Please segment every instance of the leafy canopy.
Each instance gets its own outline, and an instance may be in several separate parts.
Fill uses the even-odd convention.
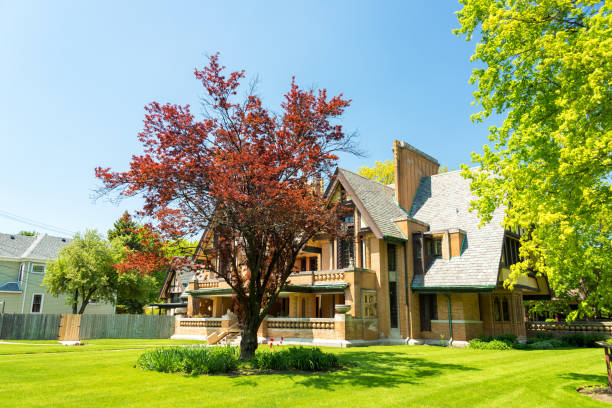
[[[359,167],[358,174],[367,178],[378,182],[385,185],[393,184],[395,181],[395,169],[393,161],[389,160],[385,160],[384,162],[378,161],[375,162],[374,166],[370,167],[366,166]],[[438,174],[448,172],[448,168],[445,164],[439,169]]]
[[[68,294],[67,302],[72,306],[73,313],[82,314],[91,300],[100,300],[114,303],[118,282],[118,276],[113,266],[121,257],[121,247],[104,240],[95,230],[87,230],[84,235],[76,234],[72,242],[61,249],[56,260],[49,263],[44,279],[43,284],[52,295],[56,296],[62,294]]]
[[[334,208],[330,208],[321,193],[319,180],[332,174],[340,151],[352,151],[351,138],[345,135],[341,125],[335,122],[351,103],[340,95],[329,98],[326,91],[302,90],[293,80],[281,106],[281,112],[273,113],[265,108],[251,86],[244,99],[237,97],[245,71],[226,73],[224,67],[220,65],[218,55],[214,55],[203,69],[195,71],[195,76],[203,85],[206,95],[203,101],[204,117],[198,121],[187,106],[153,103],[146,107],[145,124],[139,138],[144,147],[144,154],[133,156],[129,171],[115,172],[108,168],[96,168],[96,174],[105,184],[104,194],[117,189],[124,197],[142,193],[145,202],[142,213],[156,220],[160,230],[172,237],[192,235],[206,231],[199,267],[203,267],[209,275],[222,277],[233,289],[243,330],[240,358],[249,359],[257,346],[257,329],[291,273],[298,253],[313,236],[335,229],[338,219]]]
[[[379,161],[375,161],[374,166],[370,167],[366,166],[359,167],[358,174],[367,178],[378,182],[382,184],[386,185],[394,183],[395,171],[394,165],[393,161],[389,160],[385,160],[384,162]]]
[[[611,200],[612,134],[612,4],[599,1],[548,0],[535,2],[523,0],[460,0],[464,8],[457,13],[461,26],[455,33],[470,40],[475,36],[480,38],[471,60],[479,62],[481,67],[474,70],[470,82],[476,85],[475,101],[482,109],[471,118],[478,123],[495,114],[506,114],[502,126],[490,126],[490,145],[484,145],[482,153],[473,153],[471,160],[481,166],[477,171],[463,165],[463,174],[472,181],[472,189],[479,198],[472,203],[484,222],[489,220],[495,208],[502,205],[506,207],[505,227],[521,227],[528,232],[521,239],[521,256],[525,259],[512,267],[510,286],[514,284],[518,276],[532,269],[547,276],[556,293],[575,294],[580,308],[569,317],[595,317],[612,311],[612,204]]]

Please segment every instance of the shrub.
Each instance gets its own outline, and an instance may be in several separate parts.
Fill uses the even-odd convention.
[[[561,347],[565,346],[563,342],[557,339],[550,339],[546,340],[542,340],[536,341],[528,345],[528,348],[531,349],[541,350],[552,349]]]
[[[512,348],[508,344],[502,341],[498,340],[492,340],[488,342],[481,340],[477,338],[469,341],[469,348],[475,349],[486,350],[509,350]]]
[[[168,347],[160,348],[143,353],[139,358],[137,362],[138,366],[144,369],[165,372],[181,372],[193,375],[229,372],[237,369],[239,353],[237,347],[214,347],[191,346],[187,347]]]
[[[516,343],[518,339],[516,335],[507,333],[508,334],[503,334],[495,336],[494,340],[502,341],[503,342],[509,345]]]
[[[542,331],[544,332],[536,332],[534,338],[538,340],[549,340],[555,338],[555,337],[552,333]]]
[[[569,346],[578,347],[597,347],[596,342],[604,340],[605,336],[601,334],[595,333],[584,334],[582,333],[573,333],[571,334],[566,334],[560,337],[560,340],[564,343]]]
[[[260,351],[256,352],[251,362],[252,367],[265,370],[281,370],[322,371],[340,366],[337,356],[334,354],[322,352],[319,348],[293,347],[272,351]]]

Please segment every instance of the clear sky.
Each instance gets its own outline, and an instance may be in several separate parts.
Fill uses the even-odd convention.
[[[93,227],[105,233],[124,210],[134,211],[141,202],[133,198],[117,204],[92,200],[92,191],[99,185],[93,174],[97,165],[125,170],[132,154],[141,151],[136,136],[142,126],[143,106],[152,101],[192,104],[199,113],[198,102],[203,90],[193,76],[193,70],[206,64],[206,56],[220,51],[222,63],[232,70],[246,69],[248,78],[259,76],[259,93],[268,107],[276,110],[294,74],[299,85],[327,88],[332,95],[341,92],[353,101],[343,120],[346,131],[357,131],[366,158],[341,157],[341,166],[353,170],[378,160],[391,159],[393,139],[403,140],[433,156],[452,170],[469,161],[471,153],[487,142],[487,126],[470,122],[473,86],[467,84],[473,65],[468,61],[475,45],[451,34],[458,24],[454,13],[460,4],[449,0],[420,2],[364,1],[116,1],[84,2],[0,0],[0,232],[11,233],[24,229],[60,235],[56,231],[11,220],[2,214],[10,213],[73,232]]]

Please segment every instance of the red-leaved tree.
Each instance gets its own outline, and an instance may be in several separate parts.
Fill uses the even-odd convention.
[[[251,85],[242,99],[237,96],[244,71],[223,75],[224,67],[219,64],[218,55],[210,57],[209,65],[194,73],[207,92],[203,100],[204,114],[201,120],[195,119],[188,106],[153,103],[147,106],[143,130],[138,136],[144,147],[144,154],[133,157],[128,172],[114,172],[107,168],[96,168],[96,176],[103,180],[105,194],[115,189],[123,196],[142,194],[145,202],[142,213],[156,220],[159,228],[167,234],[177,236],[205,231],[210,239],[207,245],[205,268],[214,271],[232,287],[239,310],[239,319],[243,332],[241,343],[241,360],[250,359],[257,346],[257,330],[292,271],[298,253],[315,234],[336,232],[338,223],[337,208],[327,204],[317,180],[330,175],[335,167],[340,151],[355,152],[352,135],[345,135],[341,126],[334,122],[351,103],[340,95],[328,98],[325,91],[301,90],[293,81],[277,115],[266,109]]]

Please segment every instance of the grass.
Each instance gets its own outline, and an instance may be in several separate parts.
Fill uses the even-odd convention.
[[[27,407],[185,407],[231,406],[250,407],[405,407],[409,406],[482,407],[530,406],[543,407],[587,407],[608,406],[574,391],[578,386],[607,383],[602,349],[515,350],[503,351],[475,350],[420,346],[386,346],[346,349],[324,349],[337,354],[341,361],[354,363],[339,371],[309,374],[304,373],[234,376],[219,375],[194,377],[135,369],[136,362],[143,348],[151,348],[158,344],[181,344],[176,341],[98,340],[79,347],[20,345],[29,351],[6,353],[3,348],[15,349],[16,345],[0,344],[0,390],[0,406]],[[62,349],[71,351],[60,353],[49,351]]]
[[[27,354],[61,353],[72,352],[80,352],[103,351],[134,349],[145,349],[165,345],[180,345],[201,344],[204,342],[192,340],[143,339],[132,339],[118,340],[100,339],[98,340],[88,340],[84,341],[85,345],[81,346],[63,346],[60,342],[51,340],[0,340],[0,355]]]

